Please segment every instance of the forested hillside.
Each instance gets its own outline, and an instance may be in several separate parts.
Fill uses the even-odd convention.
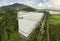
[[[7,6],[0,7],[0,41],[20,41],[20,39],[18,31],[18,27],[17,14],[18,11],[24,11],[22,10],[27,11],[36,11],[36,9],[30,7],[22,4],[15,3],[15,4]]]

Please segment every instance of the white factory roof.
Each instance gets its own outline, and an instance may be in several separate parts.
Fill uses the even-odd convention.
[[[23,36],[28,37],[33,30],[35,27],[36,29],[36,26],[40,20],[41,20],[44,15],[44,13],[40,13],[32,12],[20,12],[22,11],[18,12],[18,21],[19,33],[21,33]]]
[[[60,12],[58,11],[49,11],[50,14],[60,14]]]

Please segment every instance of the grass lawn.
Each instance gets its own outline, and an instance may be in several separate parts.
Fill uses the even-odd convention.
[[[48,25],[49,29],[48,27],[49,35],[49,40],[52,41],[60,41],[60,15],[52,15],[48,17],[48,22],[47,20]]]

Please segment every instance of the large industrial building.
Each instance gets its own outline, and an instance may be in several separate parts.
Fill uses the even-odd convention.
[[[40,25],[40,29],[42,32],[41,33],[45,32],[43,31],[44,27],[44,22],[45,18],[44,20],[45,16],[44,13],[32,12],[20,11],[19,10],[17,17],[18,15],[18,24],[20,36],[22,36],[23,40],[25,37],[26,40],[30,38],[33,32],[35,31],[39,24],[42,24]]]

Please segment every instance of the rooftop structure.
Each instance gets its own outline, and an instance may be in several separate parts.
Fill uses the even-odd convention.
[[[25,37],[27,37],[31,34],[38,24],[42,19],[42,18],[44,15],[44,13],[31,12],[20,11],[19,13],[18,11],[18,21],[19,33],[23,35]]]

